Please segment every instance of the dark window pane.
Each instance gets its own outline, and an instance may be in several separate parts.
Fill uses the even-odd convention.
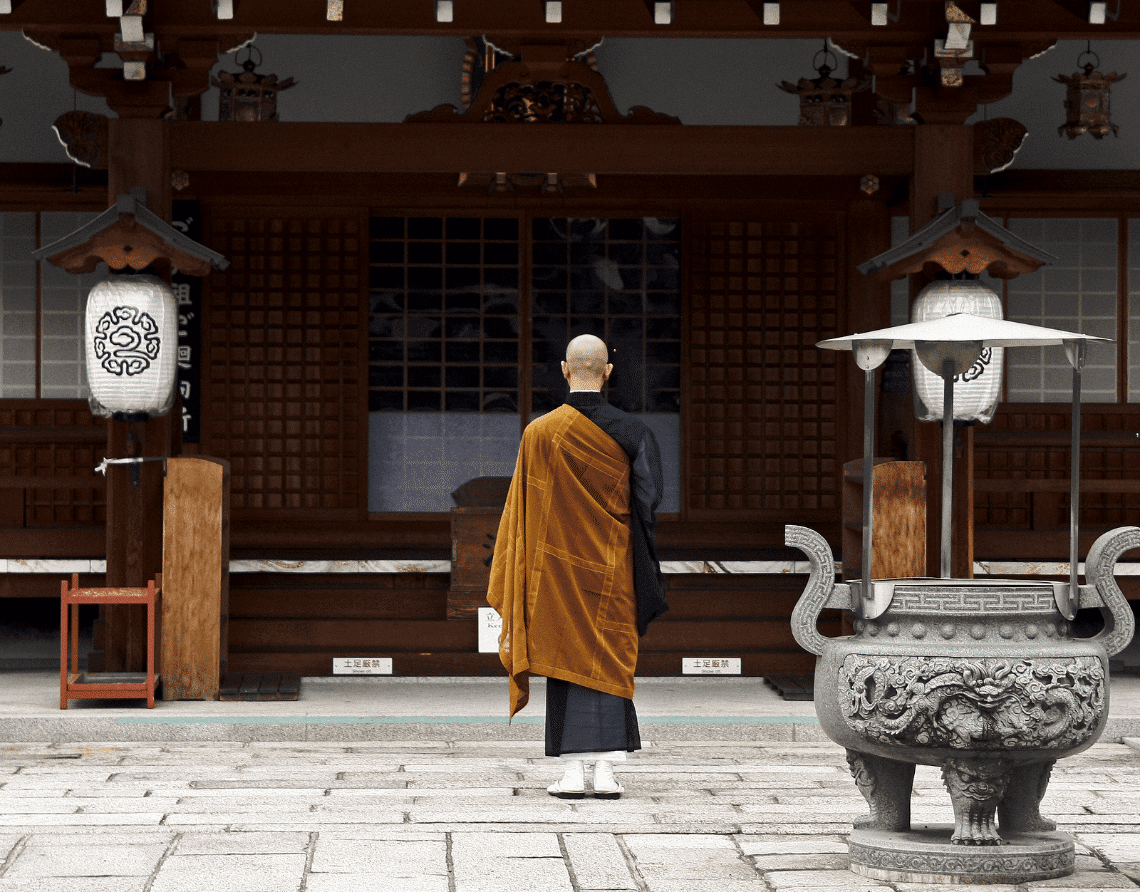
[[[650,411],[657,412],[680,412],[680,396],[679,392],[659,391],[652,394],[651,401]]]
[[[535,243],[533,247],[533,260],[535,267],[557,267],[566,263],[568,253],[566,244],[561,242],[553,243]]]
[[[520,302],[520,297],[517,292],[495,292],[493,293],[485,293],[484,300],[484,312],[488,314],[508,315],[517,318]]]
[[[680,383],[680,368],[676,365],[659,365],[651,362],[647,369],[647,376],[650,389],[679,389]],[[654,355],[653,359],[661,359]]]
[[[652,267],[647,269],[647,286],[662,292],[673,292],[670,296],[675,305],[679,305],[679,270],[675,268],[663,267]]]
[[[369,340],[369,362],[404,362],[404,344],[401,340]]]
[[[643,261],[643,249],[641,243],[611,243],[608,248],[608,257],[620,265],[627,266],[640,266]]]
[[[370,243],[370,251],[369,255],[370,263],[402,264],[405,260],[404,247],[404,242],[380,242],[374,241]]]
[[[408,296],[408,309],[410,313],[441,312],[443,308],[443,294],[437,290],[410,290]]]
[[[370,221],[370,237],[374,239],[402,239],[404,235],[404,217],[372,217]]]
[[[480,358],[480,344],[476,341],[460,341],[454,342],[448,341],[446,348],[446,358],[448,363],[459,362],[478,362]]]
[[[511,317],[486,317],[484,320],[484,331],[487,338],[508,339],[518,336],[518,327],[517,318]]]
[[[484,238],[494,240],[504,240],[517,241],[519,236],[518,218],[484,218]]]
[[[404,292],[400,291],[386,291],[374,290],[369,293],[370,313],[379,313],[391,311],[401,312],[404,307]]]
[[[404,271],[403,267],[371,267],[369,273],[369,285],[370,289],[387,290],[398,289],[402,290],[405,286]]]
[[[556,266],[554,267],[536,267],[532,269],[532,283],[534,289],[564,291],[568,286],[568,275],[564,266]]]
[[[451,242],[447,245],[446,254],[446,263],[451,264],[474,265],[480,264],[480,244],[474,243]]]
[[[518,361],[518,347],[517,342],[508,342],[486,341],[483,346],[484,361],[490,363],[505,363],[517,365]]]
[[[604,334],[606,327],[604,318],[600,317],[572,316],[570,320],[570,340],[584,333],[593,334],[604,339]]]
[[[369,335],[375,337],[399,339],[401,342],[405,334],[404,320],[402,315],[379,314],[370,316],[369,327]]]
[[[492,288],[517,291],[519,287],[519,269],[515,268],[485,268],[483,272],[485,284],[488,290]]]
[[[408,387],[440,387],[441,372],[440,367],[436,366],[409,366],[407,370],[408,382]]]
[[[448,366],[445,371],[445,387],[450,388],[470,388],[477,389],[479,385],[480,371],[478,366]]]
[[[421,217],[408,218],[408,237],[412,239],[441,239],[443,234],[443,222],[441,218]]]
[[[663,218],[645,217],[644,221],[646,237],[651,240],[658,240],[676,242],[680,241],[679,218]]]
[[[369,369],[369,387],[401,387],[404,383],[404,370],[402,365],[371,365]]]
[[[369,390],[369,411],[403,411],[403,390]]]
[[[446,234],[448,239],[467,239],[478,240],[480,236],[480,218],[447,218],[446,223]]]
[[[643,297],[639,294],[624,293],[611,291],[607,295],[607,304],[611,315],[620,315],[641,314],[643,305]]]
[[[410,390],[407,395],[408,407],[409,410],[418,410],[439,411],[441,407],[440,391],[420,391]]]
[[[518,368],[513,366],[505,367],[488,366],[483,368],[483,387],[488,388],[515,388],[518,383]]]
[[[450,318],[445,320],[446,330],[446,337],[449,339],[472,339],[479,340],[481,333],[478,320],[459,318]]]
[[[600,314],[605,312],[604,293],[595,291],[577,291],[571,297],[568,310],[577,315]]]
[[[532,221],[532,237],[537,242],[550,241],[565,242],[565,237],[563,231],[555,228],[555,221],[547,218],[534,218]]]
[[[481,297],[478,293],[468,292],[448,292],[446,299],[447,312],[478,313],[481,308]]]
[[[478,290],[481,283],[479,269],[450,267],[445,270],[446,286],[448,290]]]
[[[449,391],[446,391],[446,411],[469,411],[474,412],[480,410],[480,396],[478,391],[467,392],[465,391]]]
[[[441,362],[441,344],[439,340],[408,340],[407,345],[407,359],[411,362]]]
[[[443,279],[442,270],[438,267],[411,267],[408,271],[408,289],[413,290],[427,290],[438,291],[442,289]]]
[[[406,324],[406,337],[410,339],[438,339],[442,333],[442,319],[438,316],[422,315],[410,316]]]
[[[558,314],[567,312],[567,294],[563,291],[535,291],[534,296],[534,309],[536,313],[551,314]]]
[[[483,398],[482,411],[487,412],[507,412],[514,413],[518,411],[518,396],[516,391],[506,391],[486,392]]]
[[[646,334],[648,338],[660,340],[673,340],[677,342],[679,349],[680,331],[680,318],[666,317],[648,317],[646,321]]]
[[[491,265],[516,265],[518,261],[518,247],[516,243],[484,243],[484,263]]]
[[[609,220],[608,235],[611,240],[631,240],[640,242],[644,234],[644,224],[641,218],[621,218]]]
[[[424,264],[437,265],[442,262],[442,244],[438,242],[408,242],[408,263],[413,264]]]

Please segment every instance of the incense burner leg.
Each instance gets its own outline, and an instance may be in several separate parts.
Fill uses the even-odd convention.
[[[1056,830],[1056,822],[1040,815],[1040,804],[1045,794],[1055,760],[1047,760],[1018,767],[1011,772],[1009,785],[998,806],[998,819],[1001,830],[1006,833],[1045,831]]]
[[[955,827],[951,840],[954,845],[1002,845],[1002,840],[997,831],[995,820],[998,804],[1008,788],[1013,773],[1007,763],[999,759],[981,759],[960,758],[950,760],[943,765],[942,776],[951,798],[955,817]]]
[[[847,761],[857,786],[867,801],[870,809],[870,816],[855,821],[854,826],[858,829],[888,831],[906,831],[910,829],[911,797],[915,765],[868,754],[847,750]]]

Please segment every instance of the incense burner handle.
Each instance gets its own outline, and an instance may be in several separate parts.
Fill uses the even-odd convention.
[[[1101,612],[1105,619],[1105,629],[1092,639],[1102,645],[1110,657],[1120,652],[1131,642],[1135,629],[1135,619],[1130,605],[1115,580],[1114,569],[1116,562],[1124,552],[1140,547],[1140,527],[1131,526],[1117,528],[1101,535],[1090,549],[1086,558],[1086,580],[1094,584],[1101,601]]]
[[[785,525],[785,545],[797,548],[807,555],[810,565],[810,572],[807,584],[792,613],[791,620],[792,632],[799,645],[816,656],[822,655],[829,640],[818,632],[817,623],[822,610],[828,605],[835,587],[835,565],[830,546],[820,534],[808,528],[794,525]]]

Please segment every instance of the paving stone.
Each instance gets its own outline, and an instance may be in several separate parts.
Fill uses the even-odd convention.
[[[498,858],[560,858],[562,854],[557,835],[553,833],[497,833],[490,837],[483,833],[453,833],[452,838],[452,855],[454,859],[482,856]]]
[[[6,881],[25,880],[39,878],[59,877],[150,876],[167,848],[161,844],[137,844],[127,841],[115,843],[103,842],[80,846],[60,846],[52,844],[51,840],[38,838],[34,835],[4,875]]]
[[[205,892],[224,889],[230,892],[270,892],[299,889],[304,873],[306,857],[302,854],[278,855],[175,855],[167,859],[157,874],[150,892],[183,892],[188,881],[196,883],[196,888]]]
[[[735,839],[744,855],[819,854],[849,854],[848,842],[842,837],[830,835],[806,836],[792,836],[788,835],[775,837],[739,834]]]
[[[262,832],[188,832],[181,836],[175,854],[184,856],[205,855],[254,854],[291,854],[306,853],[310,838],[309,832],[266,833]]]
[[[637,882],[631,874],[624,854],[616,839],[612,835],[596,833],[569,833],[562,837],[578,888],[584,890],[637,890]]]
[[[315,846],[311,869],[315,873],[379,874],[392,877],[409,878],[438,875],[446,878],[448,874],[446,841],[442,840],[434,841],[412,840],[370,840],[328,839],[320,838]]]
[[[751,859],[756,869],[761,871],[780,870],[844,870],[850,868],[850,859],[848,854],[794,854],[753,856]]]
[[[27,880],[11,880],[6,877],[0,879],[0,892],[146,892],[149,878],[145,877],[70,877],[61,880],[40,878]]]
[[[307,879],[305,888],[307,892],[363,892],[363,890],[383,890],[383,892],[449,892],[449,878],[445,876],[405,877],[392,877],[385,874],[310,874]]]
[[[832,890],[878,889],[887,892],[891,887],[875,880],[857,875],[848,870],[790,870],[786,871],[769,871],[764,874],[765,881],[775,890],[788,890],[794,892],[805,889],[824,888]]]
[[[1082,844],[1091,848],[1111,862],[1131,863],[1140,862],[1140,836],[1133,834],[1097,834],[1081,832],[1076,837]],[[1140,809],[1140,801],[1136,805]]]

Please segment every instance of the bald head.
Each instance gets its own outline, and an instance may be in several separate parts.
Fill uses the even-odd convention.
[[[568,344],[565,361],[562,362],[562,373],[569,383],[571,390],[592,390],[599,391],[612,372],[612,365],[608,363],[608,349],[603,341],[594,335],[584,334],[575,338]]]

